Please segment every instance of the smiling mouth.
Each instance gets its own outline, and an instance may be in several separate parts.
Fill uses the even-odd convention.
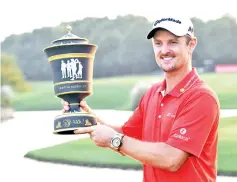
[[[175,57],[162,57],[161,59],[166,63],[167,63],[173,59]]]

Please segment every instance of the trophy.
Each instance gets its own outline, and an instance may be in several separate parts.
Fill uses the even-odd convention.
[[[79,37],[71,33],[72,27],[67,25],[67,34],[58,39],[53,41],[51,46],[45,48],[44,51],[51,66],[53,79],[54,89],[54,93],[57,97],[62,99],[68,102],[70,109],[64,113],[61,114],[55,117],[54,122],[54,134],[74,134],[74,130],[82,127],[86,127],[96,125],[96,119],[94,115],[86,112],[81,109],[79,105],[80,101],[89,96],[92,95],[92,89],[93,69],[94,59],[97,48],[97,46],[93,44],[89,44],[87,39]]]

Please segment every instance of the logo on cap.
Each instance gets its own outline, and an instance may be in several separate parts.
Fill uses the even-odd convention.
[[[176,20],[173,18],[163,18],[159,20],[157,20],[155,21],[154,26],[158,25],[157,24],[162,22],[163,21],[169,21],[174,22],[180,24],[181,24],[181,21],[180,20]]]
[[[188,30],[189,32],[193,33],[193,28],[190,26]]]

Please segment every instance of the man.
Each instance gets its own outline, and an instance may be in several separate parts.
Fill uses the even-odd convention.
[[[88,132],[95,144],[101,147],[108,147],[123,154],[131,157],[139,161],[143,164],[143,182],[215,182],[217,173],[217,151],[219,114],[219,101],[215,94],[199,77],[196,69],[192,67],[192,54],[197,43],[197,39],[194,35],[194,31],[192,21],[186,18],[165,17],[159,19],[154,23],[152,28],[147,37],[148,39],[152,39],[152,43],[156,61],[159,66],[164,72],[165,77],[163,82],[155,84],[143,95],[138,106],[133,114],[123,126],[119,127],[115,127],[108,124],[98,118],[98,125],[91,127],[78,129],[74,132],[77,134]],[[83,109],[88,112],[93,112],[83,100],[80,104]],[[64,111],[69,109],[68,103],[64,103]]]

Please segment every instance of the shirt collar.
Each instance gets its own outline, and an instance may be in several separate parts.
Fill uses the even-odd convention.
[[[196,81],[200,80],[199,76],[198,75],[197,70],[195,68],[191,68],[193,69],[182,79],[184,80],[182,80],[168,93],[167,94],[175,97],[179,97],[181,95],[186,91],[193,86]],[[161,85],[158,90],[159,93],[160,91],[163,96],[164,94],[164,93],[166,86],[166,80],[164,79],[161,84]]]

